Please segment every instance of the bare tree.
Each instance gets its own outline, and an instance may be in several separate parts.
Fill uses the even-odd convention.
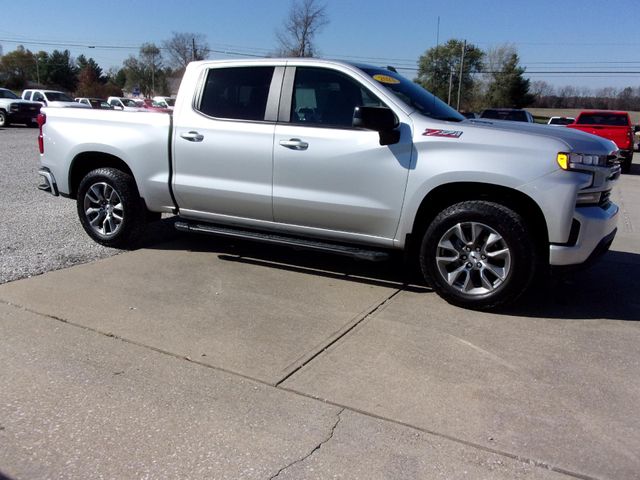
[[[555,91],[554,87],[547,82],[543,80],[532,81],[531,88],[531,93],[538,97],[546,97],[554,95]]]
[[[300,57],[313,57],[317,52],[314,43],[315,35],[324,27],[329,23],[325,4],[319,4],[317,0],[295,0],[291,7],[287,18],[281,30],[275,34],[279,43],[279,54],[283,56]]]
[[[190,61],[203,60],[207,58],[210,52],[210,48],[206,40],[206,36],[202,34],[197,34],[184,32],[182,33],[174,32],[171,39],[163,42],[163,46],[169,58],[171,66],[177,69],[185,68]]]

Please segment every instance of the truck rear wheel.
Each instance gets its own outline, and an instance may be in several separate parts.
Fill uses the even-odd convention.
[[[424,277],[436,292],[451,304],[479,310],[491,310],[511,303],[523,293],[531,282],[535,273],[538,259],[538,249],[521,216],[505,206],[490,201],[466,201],[450,206],[439,213],[428,228],[423,238],[420,253],[420,264]]]
[[[88,173],[82,180],[78,188],[77,203],[77,210],[82,226],[90,237],[97,242],[108,247],[121,248],[129,248],[135,246],[143,231],[146,223],[146,209],[140,197],[133,176],[113,168],[99,168]]]
[[[9,122],[8,122],[6,113],[4,111],[0,110],[0,127],[4,127],[9,126]]]
[[[633,157],[633,150],[629,152],[624,152],[622,156],[621,169],[621,173],[628,174],[629,172],[630,174]]]

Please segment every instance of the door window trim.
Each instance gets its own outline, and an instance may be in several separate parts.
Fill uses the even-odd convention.
[[[324,66],[309,66],[300,65],[296,66],[287,66],[284,75],[280,97],[277,123],[300,127],[362,131],[372,131],[364,128],[350,126],[322,124],[321,123],[307,124],[291,122],[291,111],[295,82],[297,68],[302,68],[319,69],[337,73],[345,76],[365,90],[373,97],[378,99],[385,108],[389,108],[393,111],[383,99],[378,94],[374,92],[365,84],[357,78],[344,71],[333,68],[328,68]]]
[[[279,104],[285,71],[285,66],[281,65],[238,65],[236,66],[225,66],[206,68],[202,70],[193,99],[191,107],[195,113],[205,118],[218,121],[248,123],[263,123],[272,124],[277,122]],[[200,105],[203,97],[208,75],[210,71],[215,70],[238,68],[259,68],[262,67],[270,67],[274,69],[273,74],[269,88],[265,110],[264,120],[253,120],[232,118],[218,117],[208,115],[200,110]]]

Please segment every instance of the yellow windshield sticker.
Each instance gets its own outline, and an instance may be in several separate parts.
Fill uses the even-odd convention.
[[[399,84],[400,82],[399,80],[390,76],[381,74],[377,74],[372,77],[376,80],[381,83],[388,84]]]

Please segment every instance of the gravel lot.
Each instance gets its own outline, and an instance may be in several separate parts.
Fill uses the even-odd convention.
[[[0,284],[99,259],[118,254],[119,250],[104,247],[92,241],[86,234],[78,221],[75,202],[61,197],[55,197],[37,189],[39,164],[37,146],[37,129],[15,126],[0,129]],[[155,241],[163,241],[175,235],[167,221],[155,225],[149,236]]]

